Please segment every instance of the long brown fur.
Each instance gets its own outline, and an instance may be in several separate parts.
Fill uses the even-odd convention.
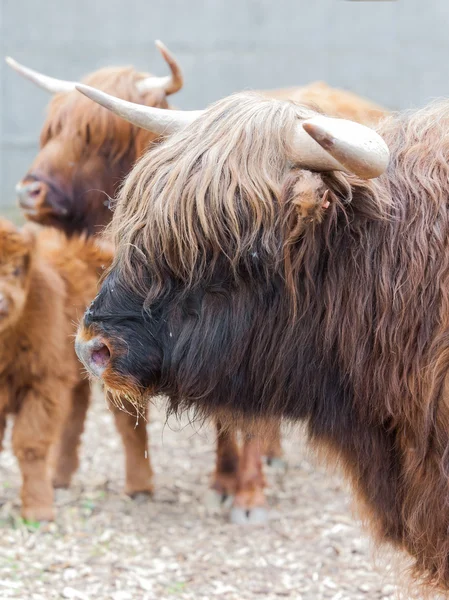
[[[47,118],[41,131],[41,147],[45,146],[54,136],[73,138],[75,132],[86,138],[88,129],[90,152],[104,150],[106,146],[110,160],[114,163],[119,161],[127,154],[131,154],[135,157],[140,156],[156,136],[123,120],[77,92],[57,94],[48,105]],[[169,105],[165,94],[159,90],[139,91],[136,84],[150,75],[148,73],[138,72],[132,67],[105,67],[87,76],[82,81],[86,84],[131,102],[168,109]]]
[[[189,345],[178,349],[180,377],[173,366],[166,376],[166,386],[176,407],[196,405],[207,414],[215,414],[225,405],[238,414],[253,416],[277,415],[307,422],[312,442],[343,464],[376,536],[408,551],[415,560],[414,574],[432,586],[449,590],[449,192],[449,102],[438,102],[418,112],[391,117],[379,127],[393,157],[387,174],[370,183],[342,173],[314,174],[296,169],[289,144],[295,124],[313,114],[304,107],[247,94],[230,97],[212,106],[199,120],[141,159],[121,189],[112,226],[118,250],[111,272],[149,308],[175,289],[179,303],[223,273],[236,321],[214,347],[210,332],[199,327],[189,334]],[[255,324],[248,341],[239,340],[239,331],[252,318]],[[272,298],[256,297],[254,290],[261,285],[273,287]],[[303,199],[310,208],[310,193],[315,196],[315,210],[304,219]],[[201,323],[214,322],[212,304]]]
[[[10,222],[0,218],[0,294],[6,303],[5,313],[0,314],[0,421],[4,423],[8,413],[15,415],[13,434],[13,450],[19,462],[23,478],[22,493],[22,517],[33,520],[49,520],[54,517],[53,502],[52,469],[49,452],[58,442],[74,396],[89,394],[89,386],[73,347],[73,335],[80,317],[96,291],[100,274],[112,261],[112,246],[80,238],[72,238],[69,242],[64,235],[54,230],[43,230],[37,234],[29,227],[19,230]]]

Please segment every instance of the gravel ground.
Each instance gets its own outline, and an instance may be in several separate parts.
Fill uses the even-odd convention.
[[[20,520],[18,499],[20,475],[7,438],[5,451],[0,457],[0,598],[19,598],[23,600],[45,600],[55,598],[93,599],[98,600],[206,599],[218,597],[234,600],[293,598],[297,600],[341,600],[410,598],[398,594],[395,584],[398,580],[398,561],[390,551],[374,552],[351,511],[350,497],[340,478],[321,469],[307,453],[298,430],[287,432],[284,442],[288,467],[285,471],[268,470],[271,518],[267,526],[239,526],[228,524],[229,508],[224,507],[217,512],[209,508],[208,482],[214,459],[212,430],[204,426],[199,429],[187,422],[165,421],[163,410],[154,408],[149,426],[152,459],[156,477],[156,492],[153,500],[133,501],[122,494],[124,476],[121,446],[110,415],[100,395],[96,394],[83,439],[82,464],[71,489],[57,493],[58,517],[53,524],[25,524]]]

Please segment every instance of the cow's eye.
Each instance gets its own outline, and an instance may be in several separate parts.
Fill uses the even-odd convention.
[[[16,277],[20,276],[22,274],[23,270],[22,266],[17,266],[13,271],[13,276]]]

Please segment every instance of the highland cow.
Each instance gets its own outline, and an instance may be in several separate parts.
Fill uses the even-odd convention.
[[[75,324],[96,292],[99,275],[112,259],[111,248],[80,237],[69,240],[62,234],[53,230],[34,233],[29,225],[20,230],[4,219],[0,219],[0,420],[2,437],[8,413],[15,415],[12,439],[13,450],[19,462],[22,475],[22,517],[33,520],[50,520],[54,517],[50,451],[59,441],[64,422],[68,415],[72,403],[87,403],[91,388],[72,346]]]
[[[329,461],[341,464],[374,535],[411,553],[416,577],[437,588],[449,591],[449,393],[449,259],[448,156],[449,102],[441,101],[420,110],[390,117],[378,127],[392,154],[387,171],[371,182],[364,179],[382,172],[386,156],[378,139],[367,136],[357,126],[320,117],[299,105],[240,94],[217,103],[202,115],[187,115],[182,123],[172,123],[171,131],[181,130],[136,165],[119,196],[113,226],[119,246],[113,266],[85,317],[77,338],[77,351],[93,375],[101,378],[116,393],[125,391],[140,402],[155,393],[167,393],[174,411],[193,406],[204,415],[230,415],[230,419],[277,416],[306,423],[312,445],[326,452]],[[157,110],[144,113],[148,127],[157,127]],[[103,101],[95,91],[83,90],[93,98]]]

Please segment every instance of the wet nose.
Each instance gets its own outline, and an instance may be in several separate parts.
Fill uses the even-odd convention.
[[[8,303],[4,295],[0,293],[0,318],[7,316],[8,312]]]
[[[91,374],[100,378],[109,363],[111,355],[108,347],[102,338],[98,337],[85,341],[78,335],[75,341],[75,350],[78,357]]]
[[[25,209],[32,210],[37,208],[45,200],[48,191],[48,187],[46,183],[38,181],[34,181],[29,183],[19,182],[16,186],[16,191],[20,206]]]

